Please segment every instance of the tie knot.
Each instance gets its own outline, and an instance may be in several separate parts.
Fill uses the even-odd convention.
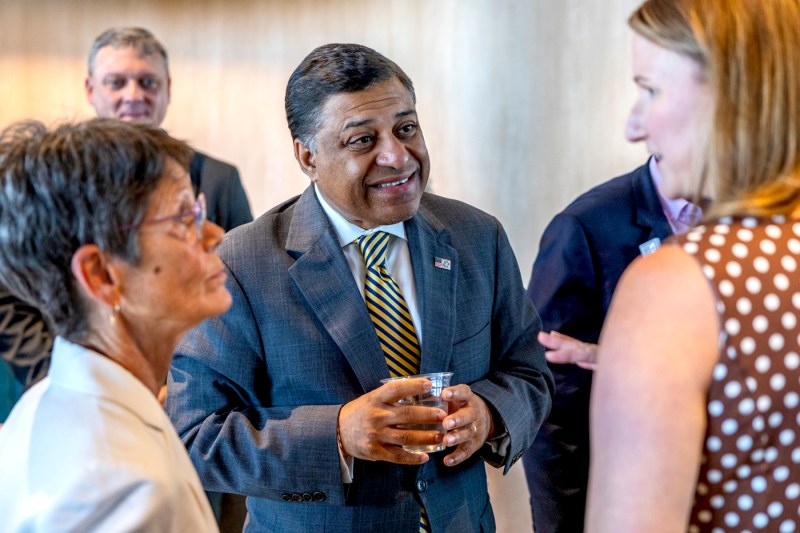
[[[373,233],[363,235],[356,240],[358,244],[364,259],[366,267],[369,268],[382,265],[384,263],[390,235],[382,231],[378,231]]]

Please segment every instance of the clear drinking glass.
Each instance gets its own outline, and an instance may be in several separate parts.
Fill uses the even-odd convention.
[[[381,379],[382,384],[392,381],[420,378],[428,379],[432,384],[431,390],[427,393],[418,395],[405,397],[395,403],[395,405],[415,405],[427,407],[440,408],[447,412],[447,402],[441,398],[442,391],[449,386],[452,371],[432,373]],[[422,445],[409,445],[403,446],[404,450],[416,453],[430,453],[444,450],[446,445],[442,442],[438,444]],[[433,424],[419,424],[397,425],[402,429],[433,430],[438,431],[444,435],[446,431],[440,422]]]

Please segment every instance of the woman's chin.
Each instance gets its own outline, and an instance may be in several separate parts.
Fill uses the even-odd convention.
[[[232,297],[225,287],[223,287],[211,294],[206,294],[206,296],[195,303],[192,315],[187,321],[188,325],[187,330],[192,329],[201,323],[206,320],[220,315],[228,311],[232,304]]]
[[[223,285],[211,294],[208,294],[202,307],[205,312],[201,321],[223,314],[232,306],[232,298],[227,289]]]

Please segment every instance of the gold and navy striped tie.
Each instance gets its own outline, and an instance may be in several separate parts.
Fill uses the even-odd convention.
[[[380,231],[362,236],[357,240],[365,261],[366,273],[364,289],[366,304],[385,356],[391,377],[409,376],[419,373],[420,361],[420,349],[415,329],[405,300],[398,286],[387,269],[385,261],[390,235]]]
[[[366,304],[381,345],[391,378],[419,374],[420,362],[420,348],[415,328],[405,300],[397,284],[387,269],[385,262],[390,234],[380,231],[358,237],[357,241],[365,261],[366,271],[364,290]],[[431,533],[425,508],[421,507],[419,526],[420,533]]]

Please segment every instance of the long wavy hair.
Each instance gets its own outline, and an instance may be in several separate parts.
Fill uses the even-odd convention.
[[[796,0],[646,0],[629,18],[630,27],[643,37],[658,45],[694,59],[704,72],[713,97],[714,107],[703,169],[697,191],[698,199],[707,180],[715,191],[710,216],[737,214],[766,215],[791,213],[798,207],[800,200],[800,2]]]

